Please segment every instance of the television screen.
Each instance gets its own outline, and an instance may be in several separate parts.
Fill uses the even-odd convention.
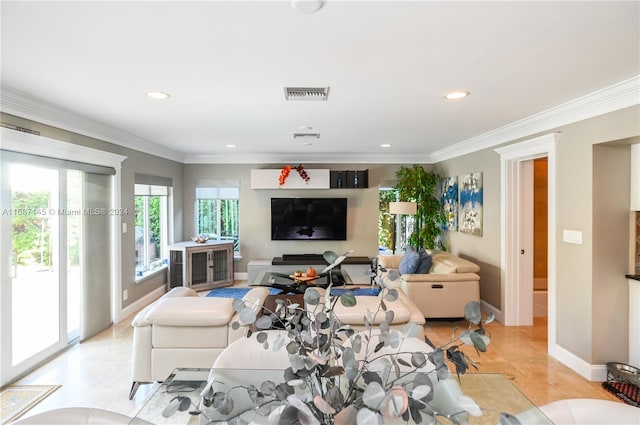
[[[347,204],[347,198],[271,198],[271,240],[346,240]]]

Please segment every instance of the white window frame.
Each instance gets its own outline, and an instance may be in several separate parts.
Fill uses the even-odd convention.
[[[212,234],[201,231],[198,227],[199,205],[200,200],[223,201],[233,200],[237,201],[238,205],[237,226],[238,242],[234,244],[234,254],[240,256],[240,243],[241,239],[240,232],[240,190],[238,181],[201,181],[196,185],[194,193],[194,231],[196,235],[204,234],[210,237],[210,240],[223,241],[230,241],[221,237],[220,224],[219,219],[216,224],[218,230],[216,234]],[[220,218],[221,212],[221,202],[216,202],[216,216]]]
[[[160,199],[160,234],[159,259],[149,262],[148,243],[142,243],[143,253],[138,257],[143,258],[145,268],[141,271],[138,270],[138,266],[136,263],[135,272],[135,281],[138,282],[168,267],[168,246],[170,245],[169,236],[169,227],[170,223],[169,218],[170,206],[172,203],[172,187],[148,184],[135,184],[134,198],[143,197],[143,241],[148,241],[151,235],[149,217],[149,198],[157,195]],[[134,244],[135,243],[135,223],[134,225]]]

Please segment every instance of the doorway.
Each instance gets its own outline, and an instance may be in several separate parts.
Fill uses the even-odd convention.
[[[501,266],[504,272],[502,320],[508,326],[529,325],[533,315],[532,299],[533,293],[533,231],[527,214],[533,215],[533,190],[523,190],[526,186],[531,187],[533,176],[533,160],[540,158],[547,158],[547,320],[548,352],[555,352],[556,340],[556,302],[555,257],[556,247],[555,192],[556,134],[549,134],[526,141],[496,149],[501,161],[501,197],[502,201],[501,222],[502,233],[501,250]],[[527,169],[530,169],[531,180],[526,184]]]

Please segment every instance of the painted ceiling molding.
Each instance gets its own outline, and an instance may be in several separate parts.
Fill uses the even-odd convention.
[[[408,164],[418,162],[428,164],[436,163],[546,131],[575,122],[640,104],[640,75],[629,79],[490,131],[452,145],[423,158],[408,154],[394,155],[390,153],[332,154],[263,154],[259,153],[249,156],[245,154],[197,155],[185,155],[109,126],[63,109],[55,105],[3,86],[0,91],[0,104],[3,112],[110,142],[116,144],[187,164],[262,164],[294,162],[315,163],[387,163]]]

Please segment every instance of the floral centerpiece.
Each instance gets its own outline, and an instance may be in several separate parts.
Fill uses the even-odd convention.
[[[337,302],[350,308],[358,303],[352,291],[347,290],[333,297],[330,285],[323,296],[316,288],[309,288],[304,294],[304,307],[286,300],[279,300],[275,311],[259,316],[241,299],[234,300],[234,307],[243,323],[254,325],[257,341],[267,350],[281,351],[288,357],[290,366],[283,371],[281,382],[265,381],[224,390],[216,389],[215,379],[211,379],[202,392],[201,405],[193,413],[202,415],[211,423],[248,424],[244,414],[265,416],[263,423],[289,425],[339,425],[346,424],[369,425],[384,423],[384,418],[397,418],[404,422],[435,423],[438,417],[446,417],[454,423],[464,423],[468,414],[480,415],[480,408],[468,397],[459,397],[455,411],[445,412],[433,403],[439,381],[447,379],[450,372],[446,362],[451,363],[457,374],[463,374],[475,364],[460,348],[467,343],[479,352],[485,352],[490,339],[483,325],[493,320],[492,316],[483,319],[478,301],[467,304],[464,314],[469,323],[468,327],[441,346],[435,346],[424,335],[423,328],[410,321],[399,330],[391,329],[394,313],[386,305],[399,297],[396,289],[382,288],[377,312],[366,311],[364,331],[358,332],[340,322],[333,309]],[[234,398],[239,390],[246,393],[254,405],[219,422],[211,420],[207,412],[210,408],[222,415],[231,415],[234,410]],[[177,397],[167,412],[190,409],[191,402]],[[403,344],[416,339],[426,342],[424,350],[410,351],[403,349]],[[283,330],[270,345],[265,330],[275,328]],[[382,319],[379,325],[374,325],[379,314]]]

